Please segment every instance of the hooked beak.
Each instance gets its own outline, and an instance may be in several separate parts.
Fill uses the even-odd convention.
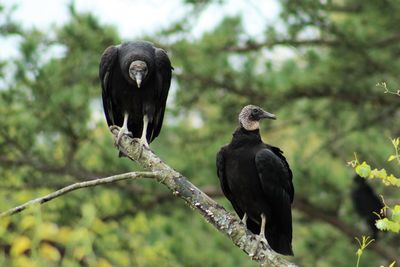
[[[263,111],[263,114],[259,117],[262,118],[271,119],[275,120],[276,119],[276,115],[273,114],[266,111]]]
[[[137,84],[138,88],[140,88],[142,80],[142,73],[139,72],[135,74],[135,80]]]

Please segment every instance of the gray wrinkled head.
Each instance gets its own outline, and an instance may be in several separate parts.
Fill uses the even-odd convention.
[[[266,111],[259,107],[254,105],[246,105],[241,111],[239,115],[239,122],[241,126],[245,129],[249,131],[251,131],[259,129],[259,121],[265,118],[272,119],[276,119],[275,115]]]
[[[140,60],[136,60],[132,62],[129,67],[129,76],[132,80],[136,81],[138,88],[140,88],[142,82],[145,78],[148,72],[147,64],[144,61]]]

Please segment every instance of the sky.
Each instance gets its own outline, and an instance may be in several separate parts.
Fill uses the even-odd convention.
[[[101,22],[114,25],[121,35],[123,39],[140,39],[140,36],[150,33],[161,27],[165,27],[169,25],[171,21],[175,21],[182,17],[189,8],[182,5],[182,0],[75,0],[74,3],[78,11],[89,11],[99,18]],[[277,18],[279,11],[279,5],[276,0],[226,0],[226,3],[222,5],[212,5],[207,8],[198,21],[192,33],[194,37],[198,36],[203,32],[212,29],[220,20],[224,14],[234,15],[239,14],[243,15],[244,26],[249,34],[255,36],[262,32],[266,23],[272,23]],[[34,26],[40,29],[50,30],[55,25],[61,25],[69,19],[68,10],[68,6],[71,0],[7,0],[2,3],[5,7],[17,6],[13,17],[24,26],[28,28]],[[13,47],[15,40],[10,39],[5,41],[0,42],[0,58],[4,58],[15,55],[16,51]]]
[[[102,21],[116,25],[123,37],[150,32],[157,27],[165,25],[167,21],[171,21],[183,16],[187,10],[182,4],[182,0],[87,0],[75,0],[74,2],[78,11],[90,11],[99,17]],[[246,28],[252,33],[258,32],[262,28],[260,24],[264,24],[266,20],[271,20],[276,17],[279,11],[279,4],[274,0],[227,0],[222,6],[216,5],[209,6],[198,25],[202,30],[210,28],[216,24],[223,14],[243,14]],[[71,0],[8,0],[3,4],[6,6],[17,5],[16,18],[25,25],[33,25],[43,28],[47,27],[53,23],[60,24],[68,20],[68,12],[67,7]]]

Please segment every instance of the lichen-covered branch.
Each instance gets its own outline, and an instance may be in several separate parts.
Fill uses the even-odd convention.
[[[54,199],[59,197],[65,194],[81,188],[90,187],[103,184],[112,183],[118,181],[127,179],[146,178],[155,178],[160,174],[156,172],[131,172],[103,178],[101,178],[83,182],[78,182],[60,189],[45,196],[31,200],[21,205],[8,210],[4,212],[0,213],[0,218],[14,214],[22,211],[36,204],[40,205]]]
[[[142,178],[151,178],[156,179],[170,189],[173,195],[177,196],[185,200],[188,205],[201,213],[203,217],[220,231],[228,236],[236,246],[240,248],[263,266],[296,267],[296,265],[285,260],[264,243],[260,242],[257,236],[248,231],[237,216],[228,212],[221,206],[191,183],[181,174],[177,172],[167,165],[149,149],[141,146],[137,139],[133,139],[127,136],[123,136],[121,140],[119,149],[127,156],[131,159],[138,162],[141,166],[150,171],[146,172],[131,172],[93,180],[75,183],[60,189],[45,196],[31,200],[21,205],[0,213],[0,218],[20,212],[34,205],[40,205],[68,193],[81,188],[90,187],[103,184],[113,183],[120,180]],[[111,130],[116,139],[118,132],[118,128],[112,127]]]
[[[138,162],[143,168],[161,174],[156,177],[158,181],[165,185],[171,190],[172,194],[181,198],[191,207],[199,212],[206,220],[231,239],[233,243],[249,255],[252,255],[252,259],[258,262],[263,266],[288,266],[295,267],[296,265],[283,259],[280,255],[274,252],[271,248],[266,246],[264,243],[260,243],[258,237],[248,231],[237,216],[227,211],[221,206],[195,186],[185,177],[171,168],[150,150],[140,145],[137,140],[124,135],[120,142],[119,149],[128,157],[133,160]],[[118,133],[118,128],[110,127],[115,139]]]

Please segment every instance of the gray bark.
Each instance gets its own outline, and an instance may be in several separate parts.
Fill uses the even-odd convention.
[[[248,230],[237,216],[227,211],[221,206],[195,186],[185,177],[173,169],[165,163],[149,149],[140,145],[137,139],[133,139],[125,135],[120,140],[119,148],[128,158],[139,163],[144,169],[153,171],[161,174],[156,176],[158,181],[169,188],[172,194],[182,199],[192,208],[197,211],[211,224],[219,231],[229,237],[233,243],[250,256],[252,260],[259,262],[261,266],[286,266],[295,267],[296,265],[287,261],[265,244],[259,242],[259,238]],[[115,139],[118,133],[118,128],[110,127]]]

